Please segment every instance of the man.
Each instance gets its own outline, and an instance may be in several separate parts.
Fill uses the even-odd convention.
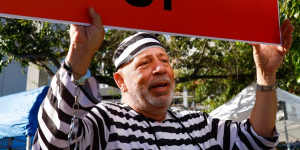
[[[256,103],[249,119],[242,122],[223,121],[209,116],[200,112],[185,112],[176,113],[168,109],[172,99],[174,87],[174,74],[169,62],[169,58],[160,42],[148,33],[139,33],[125,39],[116,51],[113,60],[117,69],[114,75],[115,80],[122,93],[122,104],[100,103],[101,98],[99,98],[97,84],[93,78],[86,80],[86,90],[80,90],[74,81],[83,76],[86,72],[93,56],[103,41],[104,32],[100,17],[90,8],[90,15],[92,19],[92,25],[87,27],[72,25],[70,31],[71,42],[69,51],[64,64],[53,79],[47,96],[38,114],[39,126],[34,142],[33,149],[87,149],[91,150],[104,149],[185,149],[189,150],[198,149],[271,149],[275,147],[278,137],[275,128],[275,117],[277,109],[276,93],[274,89],[276,82],[276,72],[291,45],[293,28],[289,21],[285,21],[282,26],[283,46],[253,45],[253,53],[257,71],[257,82]],[[67,138],[70,131],[73,136]],[[75,112],[76,116],[71,120]],[[71,123],[75,125],[70,128]]]

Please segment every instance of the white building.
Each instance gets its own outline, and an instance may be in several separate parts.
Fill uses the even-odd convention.
[[[14,93],[20,92],[26,90],[27,69],[26,67],[25,69],[20,66],[21,65],[15,62],[13,62],[4,68],[0,74],[0,96],[2,96]]]

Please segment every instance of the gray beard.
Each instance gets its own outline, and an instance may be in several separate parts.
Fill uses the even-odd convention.
[[[142,92],[141,90],[141,95],[139,97],[145,100],[150,104],[157,107],[166,107],[171,106],[169,105],[173,102],[172,101],[174,94],[174,90],[175,84],[173,84],[173,87],[171,87],[169,96],[165,99],[164,97],[164,99],[157,97],[156,97],[152,95],[147,91],[146,90],[147,89],[143,88],[144,89]]]

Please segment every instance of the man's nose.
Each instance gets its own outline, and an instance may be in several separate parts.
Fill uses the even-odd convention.
[[[164,74],[166,71],[166,66],[164,66],[164,64],[160,62],[161,63],[156,63],[155,68],[154,66],[153,74]]]

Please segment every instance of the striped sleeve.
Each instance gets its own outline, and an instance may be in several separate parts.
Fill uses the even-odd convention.
[[[53,150],[58,149],[64,149],[69,148],[70,144],[67,137],[70,130],[70,126],[73,114],[73,110],[72,107],[74,103],[75,91],[76,87],[71,80],[71,75],[68,71],[61,67],[53,78],[47,95],[44,101],[39,110],[38,117],[38,122],[39,126],[35,136],[34,144],[33,145],[33,149],[49,149]],[[104,121],[97,111],[96,109],[92,109],[96,104],[100,102],[100,96],[98,93],[98,86],[94,78],[90,78],[86,80],[84,87],[85,89],[84,91],[80,90],[79,99],[79,108],[78,115],[79,119],[78,138],[71,142],[71,147],[73,147],[75,142],[79,143],[79,149],[101,149],[98,141],[95,142],[93,140],[97,139],[100,134],[107,135],[107,128],[103,127],[103,123]],[[101,140],[105,140],[106,135],[105,137]],[[95,145],[96,142],[99,144]]]
[[[272,138],[265,138],[261,136],[260,136],[255,132],[250,123],[249,119],[245,120],[241,122],[236,122],[229,120],[220,120],[216,118],[208,117],[207,119],[208,123],[210,126],[210,130],[213,130],[218,133],[215,133],[216,139],[220,146],[225,150],[241,149],[246,150],[261,150],[274,149],[278,143],[278,139],[279,135],[275,130]]]

